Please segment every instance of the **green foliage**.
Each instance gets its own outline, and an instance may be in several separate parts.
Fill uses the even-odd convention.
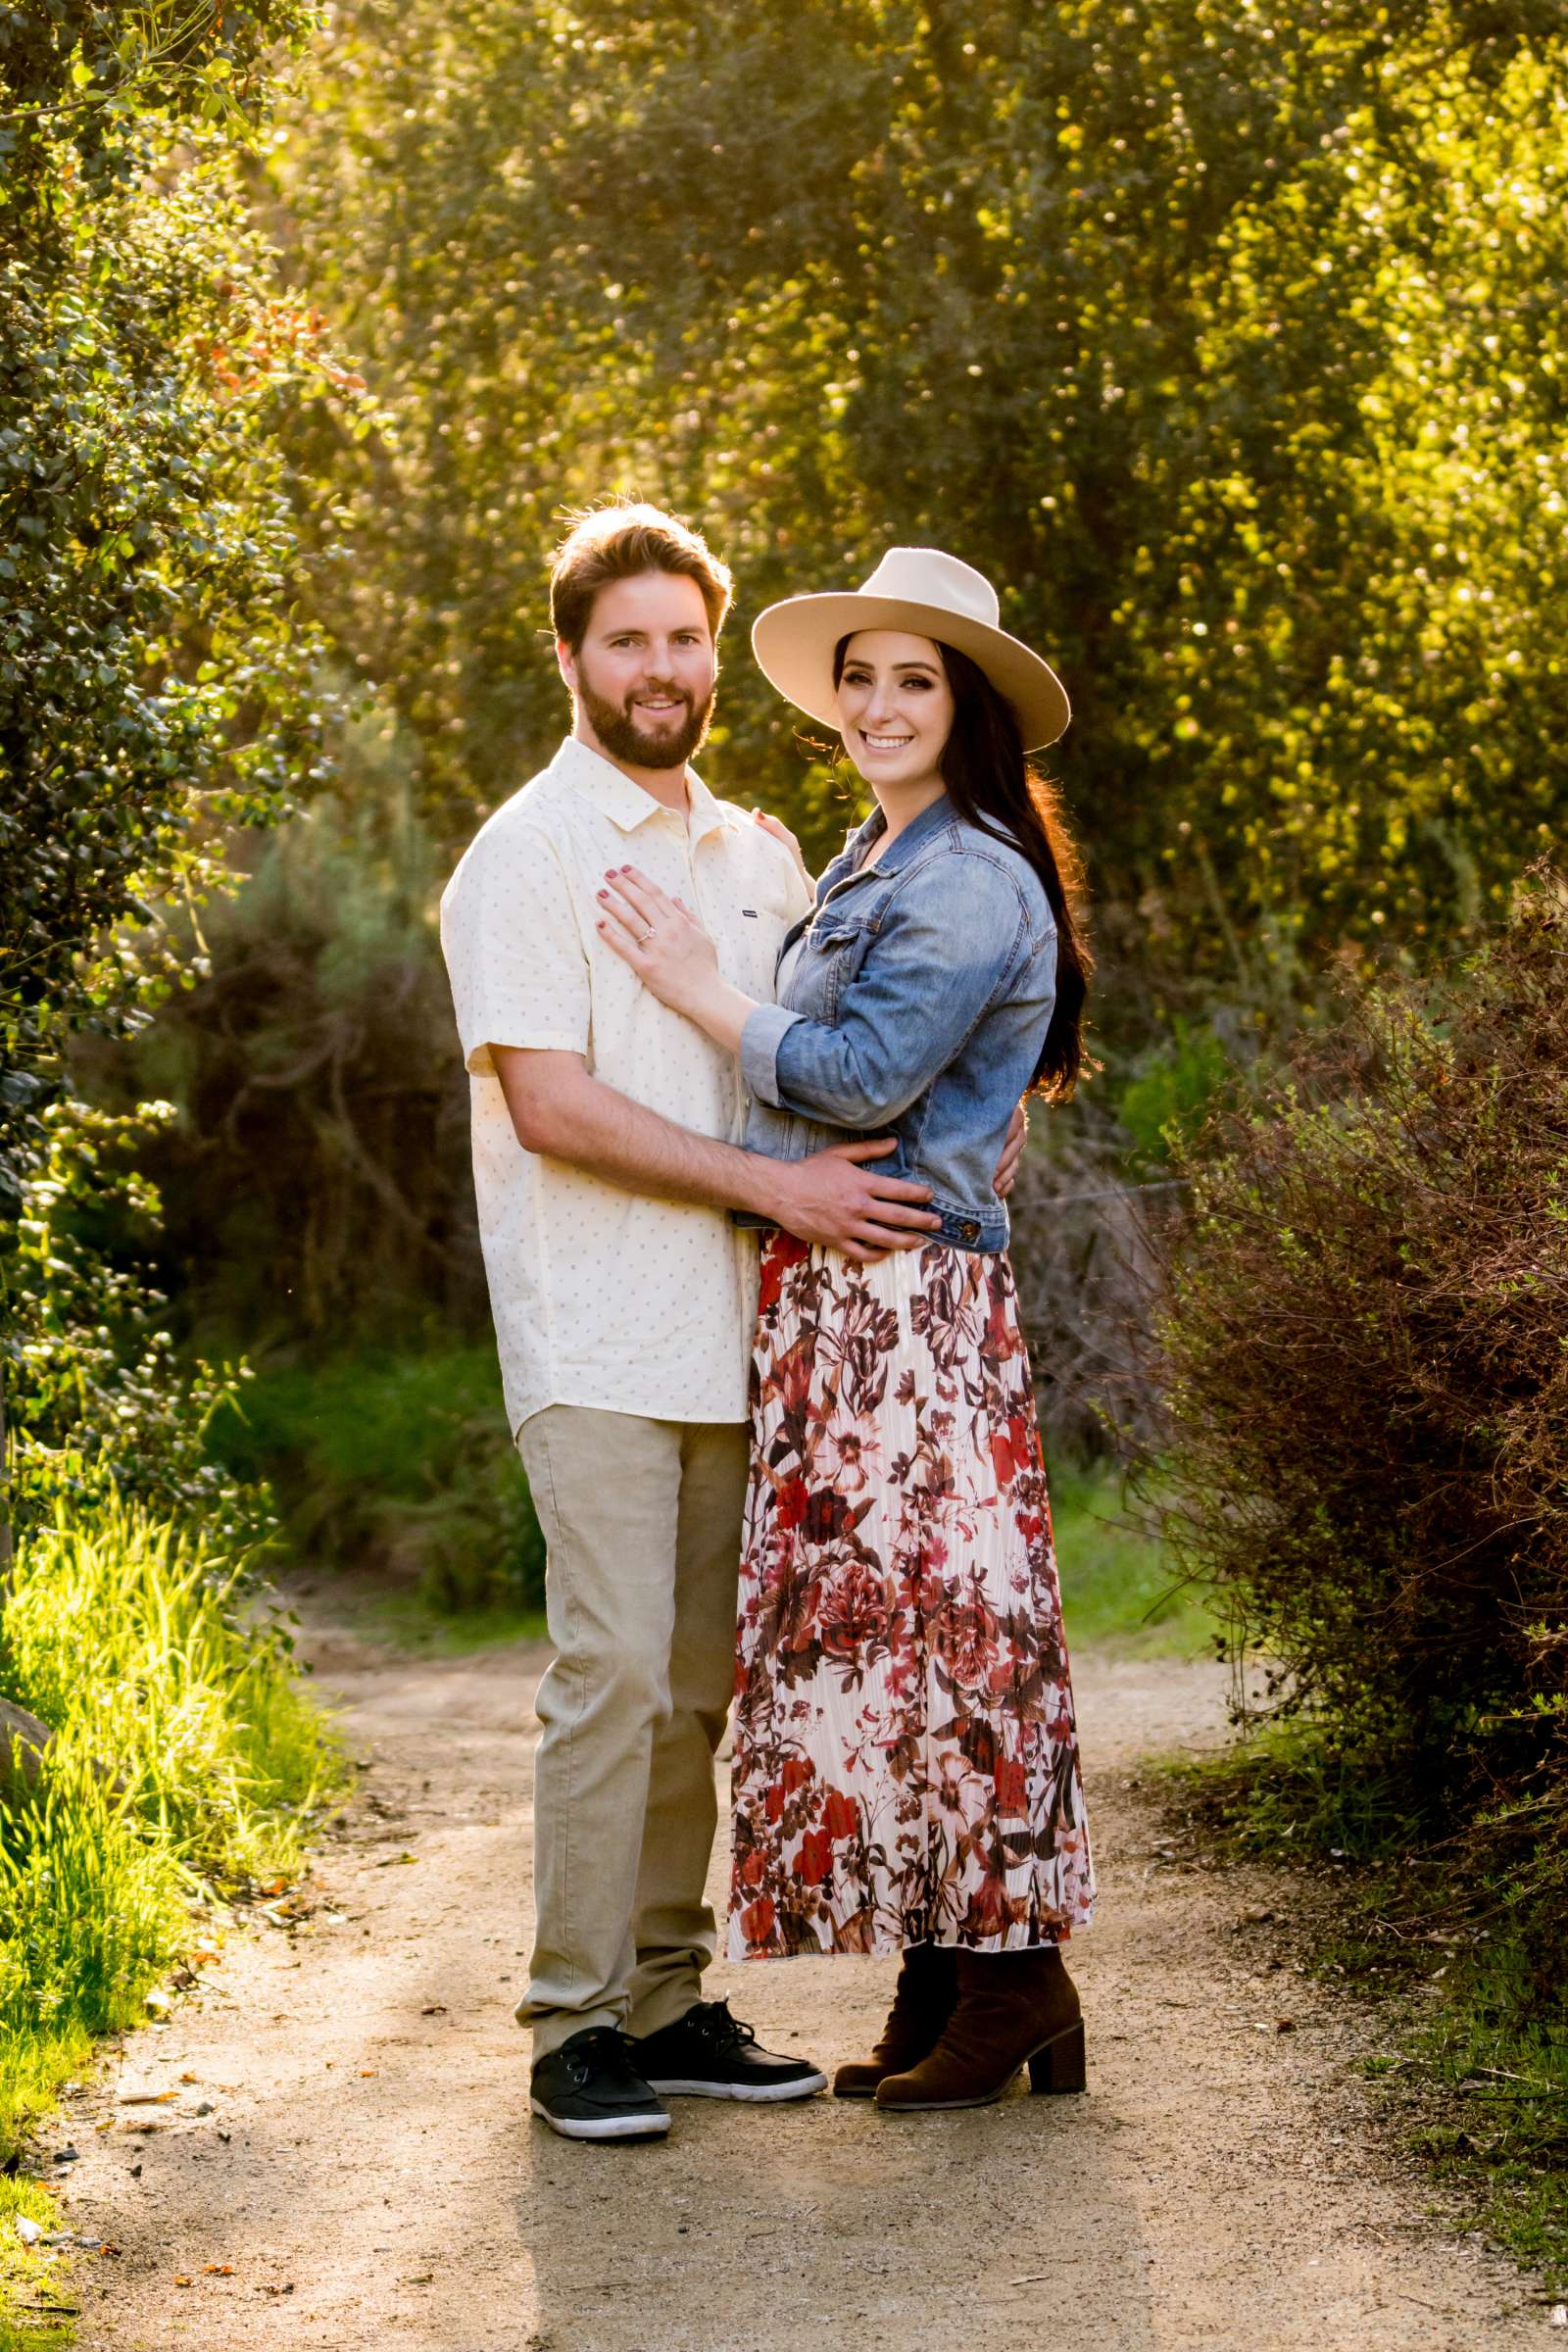
[[[1542,2275],[1548,2293],[1568,2292],[1568,2018],[1561,1999],[1543,1998],[1539,1942],[1534,1934],[1516,1941],[1505,1923],[1480,1939],[1455,1938],[1443,1954],[1451,1980],[1432,2016],[1406,2039],[1409,2059],[1442,2100],[1437,2114],[1421,2133],[1421,2143],[1446,2180],[1482,2193],[1485,2222],[1524,2265]]]
[[[439,828],[453,841],[537,762],[561,727],[562,701],[545,641],[544,565],[560,504],[633,485],[700,516],[737,566],[742,594],[711,765],[729,790],[784,808],[820,857],[843,819],[741,649],[751,614],[771,596],[859,576],[891,538],[950,544],[1000,579],[1005,620],[1059,659],[1078,711],[1059,758],[1119,939],[1178,990],[1216,980],[1261,1005],[1298,1001],[1328,954],[1439,950],[1500,908],[1514,871],[1564,813],[1564,406],[1568,124],[1561,14],[1548,5],[1160,9],[1091,0],[1044,11],[980,0],[958,13],[888,0],[654,14],[600,0],[485,0],[457,16],[427,0],[361,0],[342,11],[275,165],[299,269],[362,355],[388,426],[356,440],[326,416],[296,445],[323,482],[319,543],[350,533],[361,558],[327,618],[340,643],[413,728]]]
[[[113,1503],[29,1532],[19,1546],[0,1626],[9,1689],[56,1732],[35,1798],[16,1801],[0,1825],[0,2138],[13,2147],[50,2086],[50,2070],[90,2035],[129,2023],[148,1985],[192,1938],[191,1900],[298,1867],[306,1815],[329,1794],[341,1771],[335,1744],[296,1681],[285,1625],[253,1594],[242,1556],[226,1555],[135,1506]]]
[[[267,1479],[278,1495],[288,1539],[298,1557],[312,1566],[378,1567],[439,1610],[538,1610],[543,1602],[544,1546],[520,1461],[508,1437],[493,1345],[456,1348],[429,1335],[425,1348],[318,1364],[263,1369],[237,1403],[215,1415],[210,1442],[231,1476]]]
[[[168,1112],[167,1104],[143,1104],[135,1117],[119,1118],[66,1099],[43,1111],[23,1159],[24,1178],[7,1276],[8,1313],[0,1331],[0,1365],[12,1427],[11,1513],[22,1527],[51,1518],[63,1497],[88,1508],[111,1487],[160,1512],[187,1512],[219,1542],[258,1532],[265,1521],[265,1498],[239,1487],[209,1458],[204,1432],[214,1408],[247,1377],[243,1368],[178,1363],[163,1314],[169,1301],[134,1270],[135,1253],[157,1222],[158,1195],[125,1156]]]
[[[1135,1165],[1158,1165],[1194,1139],[1227,1094],[1234,1091],[1235,1066],[1215,1031],[1176,1019],[1168,1042],[1146,1050],[1119,1090],[1115,1115],[1129,1137]]]
[[[1195,1167],[1195,1217],[1169,1262],[1160,1345],[1167,1419],[1154,1444],[1175,1557],[1216,1595],[1238,1642],[1272,1660],[1281,1707],[1301,1717],[1321,1757],[1437,1834],[1456,1833],[1525,1895],[1568,1868],[1568,1372],[1561,1308],[1568,1286],[1568,891],[1544,870],[1522,893],[1510,928],[1424,996],[1410,983],[1373,990],[1343,1031],[1249,1113],[1232,1115],[1211,1161]],[[1552,1904],[1521,1904],[1557,1955]]]
[[[120,0],[14,0],[0,19],[0,213],[51,215],[61,179],[78,175],[93,194],[130,178],[147,160],[148,132],[168,134],[176,124],[220,123],[243,135],[265,117],[271,95],[278,43],[298,40],[319,14],[304,0],[231,0],[212,11],[183,0],[144,0],[128,7]]]
[[[406,1342],[408,1318],[434,1313],[462,1328],[487,1325],[468,1163],[468,1104],[435,922],[443,865],[408,802],[391,749],[370,725],[352,730],[341,753],[345,786],[266,840],[249,880],[202,916],[206,967],[125,1053],[98,1048],[74,1061],[96,1097],[167,1095],[174,1107],[142,1155],[166,1202],[165,1252],[176,1270],[187,1327],[215,1328],[262,1346],[280,1331],[337,1350],[390,1331]]]
[[[24,2178],[0,2176],[0,2352],[68,2352],[76,2335],[69,2316],[56,2323],[32,2315],[13,2321],[4,2316],[11,2309],[59,2300],[61,2274],[58,2255],[27,2245],[16,2234],[16,2218],[26,2217],[47,2232],[61,2226],[61,2216],[53,2198],[40,2184]]]
[[[216,1391],[204,1370],[188,1394],[170,1372],[167,1343],[142,1323],[130,1357],[112,1360],[131,1289],[105,1231],[123,1182],[107,1174],[107,1132],[61,1103],[65,1046],[84,1026],[122,1036],[178,977],[185,953],[166,919],[171,904],[190,911],[199,961],[198,901],[223,882],[223,827],[269,820],[321,773],[318,638],[297,614],[298,562],[275,422],[306,376],[345,387],[310,316],[278,297],[240,193],[236,154],[266,114],[274,47],[315,20],[297,0],[260,0],[207,13],[171,0],[133,9],[30,0],[0,15],[0,1374],[10,1381],[8,1437],[22,1431],[24,1495],[46,1460],[121,1454],[128,1491],[213,1499],[194,1460],[195,1426]]]
[[[1195,1655],[1213,1648],[1215,1623],[1197,1595],[1185,1587],[1160,1548],[1128,1512],[1120,1479],[1108,1468],[1086,1472],[1052,1464],[1050,1470],[1052,1517],[1068,1642],[1075,1649],[1090,1642],[1143,1655]]]
[[[84,1519],[63,1515],[24,1545],[1,1622],[10,1686],[19,1702],[58,1731],[48,1772],[46,1800],[68,1809],[61,1788],[76,1767],[112,1763],[130,1813],[155,1826],[188,1870],[218,1882],[263,1879],[298,1865],[301,1814],[333,1777],[332,1747],[293,1670],[291,1639],[279,1607],[260,1600],[247,1554],[227,1553],[136,1506],[117,1502]]]
[[[312,641],[292,616],[287,511],[263,417],[276,391],[268,368],[224,384],[222,346],[259,337],[258,258],[222,162],[210,158],[155,196],[138,193],[78,210],[69,256],[0,258],[0,1215],[14,1204],[17,1155],[37,1103],[57,1081],[62,1041],[85,1020],[124,1028],[168,982],[170,960],[154,908],[204,895],[221,876],[221,822],[266,819],[318,771],[320,713],[311,695]]]

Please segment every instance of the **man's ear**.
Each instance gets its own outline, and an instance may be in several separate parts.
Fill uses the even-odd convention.
[[[567,641],[557,638],[555,649],[560,674],[570,692],[575,695],[577,685],[575,657]]]

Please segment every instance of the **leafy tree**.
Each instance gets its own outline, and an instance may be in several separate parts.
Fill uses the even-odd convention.
[[[63,1089],[61,1052],[74,1028],[131,1029],[177,971],[159,909],[197,901],[222,874],[222,827],[269,819],[320,770],[321,707],[313,690],[318,641],[295,619],[294,538],[272,425],[301,375],[332,369],[314,322],[277,298],[237,184],[235,154],[266,115],[274,43],[304,32],[311,11],[288,0],[194,12],[181,0],[135,10],[41,1],[0,12],[0,1266],[6,1285],[0,1374],[39,1348],[91,1350],[116,1290],[107,1258],[98,1292],[59,1255],[26,1245],[59,1197],[64,1128],[41,1117]]]
[[[633,485],[701,516],[739,569],[741,626],[775,594],[857,576],[892,538],[941,541],[1003,583],[1005,620],[1060,659],[1079,715],[1058,756],[1122,946],[1168,971],[1298,1003],[1325,956],[1396,945],[1417,955],[1497,911],[1516,867],[1564,812],[1563,484],[1568,132],[1561,12],[1542,0],[1441,6],[1074,0],[1046,12],[1000,0],[832,0],[658,15],[609,0],[480,0],[458,16],[425,0],[354,0],[275,161],[297,267],[359,351],[390,424],[361,442],[324,417],[305,444],[358,559],[330,624],[420,738],[428,797],[451,842],[535,764],[562,721],[543,637],[542,572],[560,504]],[[825,848],[846,810],[737,649],[712,761],[734,789],[760,791]]]

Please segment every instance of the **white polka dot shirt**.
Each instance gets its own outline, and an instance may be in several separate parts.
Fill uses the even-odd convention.
[[[690,820],[660,804],[602,755],[568,737],[552,762],[490,816],[462,859],[441,900],[441,935],[470,1086],[473,1163],[481,1236],[512,1431],[548,1404],[562,1402],[668,1420],[744,1421],[758,1263],[756,1236],[733,1227],[725,1211],[638,1196],[518,1144],[488,1049],[493,1045],[580,1053],[597,1079],[695,1133],[738,1144],[744,1129],[745,1095],[737,1062],[682,1016],[663,1006],[599,937],[597,894],[607,868],[631,861],[694,909],[715,943],[722,974],[756,1000],[771,1002],[778,947],[810,903],[788,853],[739,808],[718,800],[688,770]]]

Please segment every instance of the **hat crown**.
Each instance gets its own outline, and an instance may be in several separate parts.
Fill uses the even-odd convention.
[[[858,594],[888,598],[950,611],[956,615],[994,629],[1000,622],[1000,600],[990,582],[976,569],[943,551],[926,548],[896,548],[889,550],[870,576],[860,586]]]

